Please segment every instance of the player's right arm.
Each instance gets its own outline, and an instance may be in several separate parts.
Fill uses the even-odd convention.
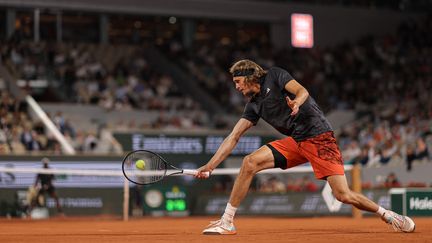
[[[241,137],[247,130],[253,126],[252,122],[242,117],[236,124],[231,132],[224,140],[214,155],[207,164],[199,168],[198,172],[212,172],[221,162],[225,160],[235,147]],[[199,173],[198,173],[197,178],[207,178]]]

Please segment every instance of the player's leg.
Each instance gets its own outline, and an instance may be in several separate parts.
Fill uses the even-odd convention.
[[[299,143],[300,151],[305,157],[309,159],[314,170],[315,176],[319,179],[326,179],[331,187],[334,195],[338,200],[344,203],[350,204],[362,210],[377,213],[387,223],[392,224],[395,230],[406,232],[410,232],[414,231],[415,225],[413,221],[408,217],[399,215],[389,210],[384,209],[361,194],[354,192],[350,190],[344,173],[344,169],[341,155],[332,132],[328,132],[317,136]]]
[[[275,167],[283,169],[290,168],[306,162],[306,158],[299,154],[297,143],[290,137],[288,137],[283,139],[274,141],[262,147],[250,155],[249,155],[244,158],[242,166],[234,184],[231,194],[229,202],[221,219],[216,221],[211,222],[203,232],[205,234],[235,234],[235,229],[233,223],[233,219],[236,212],[237,208],[248,192],[251,182],[256,173],[262,170]]]
[[[363,195],[350,190],[345,175],[333,175],[327,177],[327,180],[332,189],[333,195],[341,202],[352,205],[359,209],[366,211],[372,212],[374,213],[378,211],[379,207],[378,205]]]
[[[237,209],[241,202],[245,197],[248,191],[253,178],[255,174],[262,170],[274,167],[274,160],[272,152],[270,148],[266,146],[263,146],[257,150],[243,159],[243,162],[238,175],[233,186],[230,197],[229,202],[221,219],[216,221],[212,221],[206,228],[203,232],[203,234],[237,234],[233,223],[234,216]]]
[[[262,146],[261,148],[249,155],[244,158],[240,171],[236,179],[230,196],[229,203],[234,207],[238,207],[243,199],[244,199],[248,191],[253,178],[257,172],[265,169],[274,168],[274,160],[272,152],[268,146]]]
[[[326,177],[332,189],[334,196],[340,201],[344,203],[352,205],[359,209],[375,213],[377,213],[386,223],[391,224],[396,231],[409,232],[413,232],[415,229],[415,224],[412,219],[406,216],[400,215],[389,210],[384,209],[363,195],[359,193],[353,192],[348,186],[347,181],[344,175],[334,175]]]
[[[251,182],[256,173],[262,170],[276,167],[284,169],[293,167],[306,162],[306,158],[300,155],[297,149],[297,145],[291,137],[288,137],[283,139],[271,142],[270,144],[263,146],[252,154],[245,157],[243,161],[242,166],[234,184],[230,197],[229,204],[233,207],[237,208],[248,192]]]

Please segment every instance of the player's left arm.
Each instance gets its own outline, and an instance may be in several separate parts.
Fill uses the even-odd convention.
[[[298,112],[301,105],[305,102],[309,95],[309,92],[300,84],[295,80],[293,79],[286,83],[285,87],[284,87],[286,91],[295,95],[295,97],[292,101],[287,95],[286,100],[286,101],[288,105],[292,110],[291,116],[292,115],[296,115]]]

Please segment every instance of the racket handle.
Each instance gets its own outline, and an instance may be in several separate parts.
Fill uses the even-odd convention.
[[[187,169],[183,169],[183,174],[196,176],[198,173],[198,171],[196,170]],[[211,173],[207,172],[202,173],[204,174],[207,179],[210,175],[210,174]]]

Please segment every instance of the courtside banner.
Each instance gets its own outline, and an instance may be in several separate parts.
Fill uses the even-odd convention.
[[[122,215],[122,208],[123,202],[122,198],[123,192],[123,188],[57,188],[56,192],[59,198],[59,202],[66,215],[70,216],[89,215],[99,215],[103,214],[118,215]],[[0,210],[7,210],[17,205],[21,205],[20,208],[27,204],[29,192],[28,187],[23,188],[0,188],[0,201],[4,203],[0,206]],[[50,215],[53,215],[57,212],[55,200],[47,195],[46,200],[46,207],[50,210]]]
[[[400,214],[411,216],[432,216],[432,188],[395,188],[390,190],[391,204],[391,209],[396,212]]]
[[[209,156],[214,154],[222,143],[226,135],[200,135],[180,134],[172,135],[136,133],[115,133],[114,136],[122,145],[125,151],[140,150],[149,150],[159,154],[176,155],[200,155]],[[231,154],[233,156],[243,156],[249,154],[265,144],[278,138],[270,136],[247,135],[242,137]]]
[[[290,216],[314,216],[337,215],[352,215],[352,205],[342,204],[341,209],[335,212],[330,212],[321,195],[319,192],[288,192],[286,193],[249,193],[236,212],[241,215],[267,215]],[[199,196],[196,206],[193,212],[194,214],[205,215],[215,215],[222,214],[226,208],[226,203],[229,199],[229,195],[221,194],[219,195],[209,195]],[[388,190],[382,189],[364,190],[367,197],[377,202],[384,207],[389,208],[389,199]]]

